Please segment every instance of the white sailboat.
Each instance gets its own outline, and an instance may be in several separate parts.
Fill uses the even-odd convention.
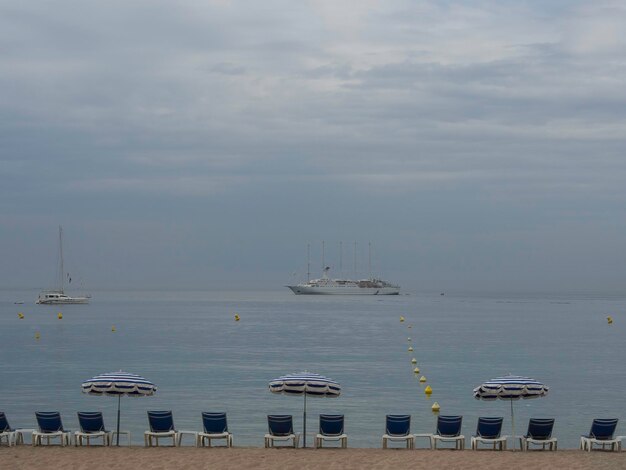
[[[67,295],[64,291],[64,286],[66,274],[64,270],[63,251],[63,231],[61,226],[59,226],[59,263],[57,275],[57,285],[55,289],[42,291],[39,295],[36,303],[39,304],[51,305],[62,304],[88,304],[90,297],[88,296],[73,296]],[[69,283],[71,279],[68,274]]]

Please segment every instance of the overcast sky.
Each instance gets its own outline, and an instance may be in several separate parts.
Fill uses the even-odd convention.
[[[281,286],[306,272],[307,243],[311,244],[312,270],[319,275],[322,239],[326,244],[326,263],[339,270],[338,245],[343,242],[343,268],[353,268],[353,242],[357,241],[359,270],[367,271],[367,242],[373,243],[373,271],[416,292],[423,290],[626,290],[626,5],[621,1],[530,0],[526,1],[226,1],[77,1],[33,2],[0,0],[0,287],[48,287],[54,279],[58,224],[65,228],[66,268],[89,288],[206,288],[221,280]]]

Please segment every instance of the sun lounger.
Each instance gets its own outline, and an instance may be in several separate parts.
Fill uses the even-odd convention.
[[[507,444],[506,442],[507,436],[501,436],[503,417],[497,417],[493,418],[489,417],[479,417],[477,425],[476,434],[471,437],[471,448],[474,450],[478,450],[481,443],[491,445],[493,446],[493,450],[506,450]]]
[[[164,438],[172,438],[174,447],[180,445],[180,436],[174,425],[172,411],[147,411],[148,416],[150,431],[145,431],[144,435],[144,439],[146,447],[151,447],[154,439],[156,446],[159,446],[159,439]]]
[[[11,428],[4,412],[0,412],[0,446],[5,438],[9,447],[16,444],[16,434],[15,429]]]
[[[210,447],[212,439],[226,439],[226,447],[232,447],[233,443],[233,436],[228,429],[226,413],[222,412],[202,412],[203,432],[198,433],[198,438],[197,445],[204,447],[205,443]]]
[[[414,449],[415,437],[410,432],[410,427],[411,415],[387,415],[385,422],[385,433],[382,437],[382,445],[383,449],[388,448],[388,442],[405,442],[407,449]]]
[[[319,448],[323,447],[323,441],[338,441],[342,448],[347,448],[347,436],[344,432],[344,415],[334,415],[320,414],[319,428],[319,432],[316,436],[315,443],[315,447]]]
[[[531,418],[528,425],[528,429],[525,435],[519,437],[521,450],[525,451],[529,450],[530,445],[542,446],[542,450],[548,449],[555,452],[557,449],[557,438],[552,437],[552,433],[555,420],[551,418],[549,419],[545,419]]]
[[[275,447],[274,444],[276,441],[281,442],[287,442],[292,441],[292,447],[296,448],[298,447],[300,434],[293,431],[293,421],[291,415],[268,415],[268,426],[269,432],[265,436],[265,448]]]
[[[460,434],[462,422],[462,416],[438,416],[436,432],[431,437],[431,449],[437,449],[437,442],[454,442],[455,446],[455,449],[465,449],[465,440],[464,436]]]
[[[105,429],[103,420],[103,416],[101,412],[77,412],[80,427],[80,431],[76,431],[74,434],[74,438],[75,446],[83,445],[84,439],[89,447],[91,439],[95,439],[102,438],[102,442],[104,446],[110,446],[112,439],[112,432]]]
[[[613,418],[615,419],[594,419],[590,431],[588,435],[581,436],[580,443],[580,448],[584,450],[591,451],[593,448],[594,444],[601,446],[603,450],[608,446],[612,450],[617,451],[621,450],[621,444],[622,436],[614,437],[615,430],[619,419]]]
[[[46,438],[46,444],[50,445],[50,439],[59,438],[61,446],[70,445],[71,443],[71,431],[63,429],[61,417],[59,412],[36,412],[35,414],[39,429],[32,434],[33,446],[38,446],[43,444],[43,439]]]

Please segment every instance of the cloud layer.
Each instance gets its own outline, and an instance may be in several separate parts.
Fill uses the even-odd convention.
[[[179,285],[203,286],[219,276],[277,278],[302,266],[305,243],[372,240],[380,253],[379,267],[387,274],[437,289],[439,285],[550,288],[617,285],[626,273],[620,249],[624,234],[626,106],[626,40],[620,32],[626,20],[626,8],[618,1],[581,2],[397,1],[311,1],[305,2],[108,2],[0,3],[0,163],[3,252],[10,266],[1,280],[14,285],[44,284],[45,276],[32,281],[32,270],[49,257],[56,225],[67,225],[85,265],[86,276],[100,285],[118,286],[120,264],[134,285],[171,284],[168,277],[175,268]]]

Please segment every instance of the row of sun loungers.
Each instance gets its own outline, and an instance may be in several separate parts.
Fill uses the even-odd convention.
[[[5,439],[9,446],[22,442],[24,431],[32,432],[32,445],[37,446],[58,438],[62,446],[70,445],[73,435],[75,445],[90,445],[91,440],[102,439],[102,445],[110,446],[115,435],[126,434],[130,445],[130,433],[126,431],[110,431],[105,428],[102,412],[77,412],[80,430],[73,433],[63,427],[60,412],[35,412],[39,430],[14,429],[10,427],[6,415],[0,411],[0,445]],[[228,429],[226,413],[222,412],[202,412],[202,432],[176,430],[171,411],[148,411],[149,430],[143,434],[146,447],[159,446],[159,439],[172,439],[172,446],[180,446],[184,434],[192,435],[197,447],[212,446],[212,440],[224,440],[227,448],[233,446],[233,435]],[[452,443],[456,449],[465,449],[465,436],[461,434],[462,416],[438,416],[435,433],[429,434],[412,434],[410,430],[411,415],[386,415],[385,433],[382,437],[382,447],[387,449],[390,442],[403,442],[407,449],[415,449],[416,438],[428,438],[431,449],[437,449],[438,443]],[[621,451],[621,441],[625,436],[614,436],[618,419],[594,419],[589,433],[580,437],[580,448],[589,452],[597,445],[604,449]],[[494,450],[506,450],[508,436],[501,435],[503,417],[479,417],[476,432],[470,439],[472,450],[478,450],[481,444],[490,446]],[[530,418],[526,433],[518,437],[521,450],[529,450],[531,445],[541,446],[542,449],[557,450],[557,440],[552,434],[555,419],[544,419]],[[299,446],[300,433],[294,432],[292,415],[268,415],[268,433],[264,436],[266,448],[275,447],[277,443],[285,443],[295,448]],[[347,447],[347,436],[344,431],[344,415],[321,414],[319,418],[319,430],[315,439],[315,447],[320,449],[325,441],[336,442],[343,448]]]

